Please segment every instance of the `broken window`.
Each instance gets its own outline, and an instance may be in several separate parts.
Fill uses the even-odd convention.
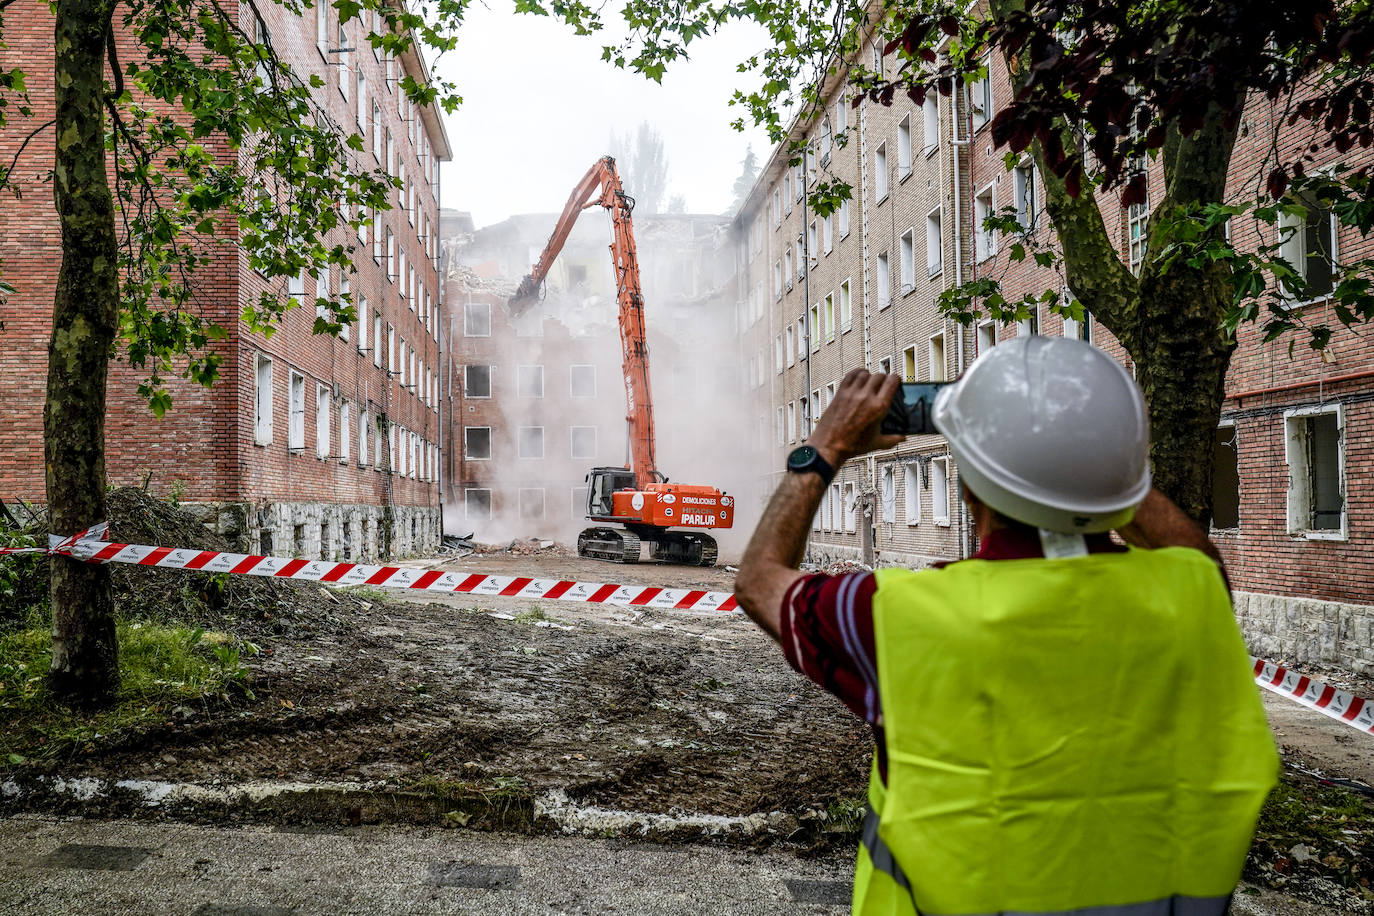
[[[596,377],[594,365],[571,365],[570,370],[570,396],[576,398],[594,398],[596,394]]]
[[[467,459],[472,460],[490,459],[492,455],[491,442],[491,427],[465,427],[464,432],[464,454]]]
[[[841,285],[839,291],[839,318],[842,332],[851,330],[852,325],[852,308],[851,285],[850,280],[846,279]]]
[[[469,302],[464,306],[465,328],[465,335],[471,337],[491,337],[491,311],[490,304],[485,302]]]
[[[879,310],[886,307],[891,303],[891,283],[889,259],[887,252],[879,253],[876,260],[876,278],[878,305]]]
[[[875,153],[874,168],[874,178],[875,202],[881,202],[887,197],[888,189],[887,157],[885,144],[878,147]]]
[[[1289,411],[1285,416],[1287,461],[1289,466],[1289,488],[1287,496],[1288,533],[1313,537],[1345,537],[1346,517],[1344,502],[1344,414],[1340,404],[1324,407]]]
[[[890,465],[882,469],[881,480],[882,520],[886,523],[891,523],[895,521],[895,475],[894,470]]]
[[[1028,317],[1019,321],[1018,324],[1017,336],[1032,336],[1040,333],[1038,306],[1032,308]]]
[[[464,500],[465,518],[469,520],[490,520],[492,512],[492,490],[484,488],[464,488]]]
[[[491,367],[486,365],[467,365],[464,371],[464,393],[467,398],[490,398],[492,390],[491,385]]]
[[[857,529],[857,493],[856,484],[848,481],[844,486],[844,502],[843,506],[844,514],[844,530],[848,533],[855,533]]]
[[[595,426],[575,426],[570,428],[570,457],[575,460],[582,459],[595,459],[597,448],[597,430]]]
[[[517,367],[517,396],[521,398],[544,398],[544,367],[540,365],[523,365]]]
[[[1237,427],[1231,423],[1217,427],[1214,434],[1212,491],[1212,528],[1217,529],[1239,529],[1239,488]]]
[[[912,345],[903,351],[903,381],[909,383],[917,381],[917,363],[916,346]]]
[[[518,457],[522,459],[542,459],[544,455],[544,427],[530,426],[528,427],[519,427],[517,431],[518,451]]]

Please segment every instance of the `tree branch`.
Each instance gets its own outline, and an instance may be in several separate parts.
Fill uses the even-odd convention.
[[[19,159],[27,145],[41,132],[55,124],[55,119],[42,123],[28,134],[20,144],[13,156],[10,163],[0,175],[0,189],[8,185],[10,176],[17,165]]]
[[[1031,147],[1046,191],[1046,207],[1061,244],[1067,284],[1071,292],[1128,348],[1139,321],[1139,285],[1137,279],[1120,259],[1120,255],[1107,230],[1094,191],[1085,185],[1077,197],[1070,195],[1063,180],[1054,175],[1045,162],[1041,145],[1037,140]]]

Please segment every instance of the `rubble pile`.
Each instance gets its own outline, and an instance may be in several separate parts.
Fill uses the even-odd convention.
[[[123,617],[193,625],[211,629],[229,629],[246,636],[268,636],[302,630],[330,629],[339,623],[339,602],[358,602],[346,592],[325,594],[315,585],[250,576],[110,564],[117,609]],[[107,498],[110,541],[203,550],[231,551],[235,548],[227,539],[206,527],[197,515],[133,486],[111,491]],[[0,627],[21,626],[34,612],[46,616],[48,603],[48,561],[41,554],[7,558],[0,582],[7,575],[17,583],[14,599],[0,602]],[[45,508],[24,506],[0,518],[0,544],[30,546],[46,542],[49,526]]]

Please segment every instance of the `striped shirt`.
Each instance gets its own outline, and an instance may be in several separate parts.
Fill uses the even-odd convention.
[[[780,636],[786,660],[796,670],[838,698],[849,709],[873,728],[880,772],[885,780],[886,762],[878,679],[873,603],[877,585],[872,572],[859,572],[833,576],[819,573],[802,576],[793,583],[783,599]],[[986,560],[1023,559],[1044,556],[1038,536],[1034,529],[997,529],[984,539],[974,558]],[[1089,553],[1123,551],[1126,547],[1113,543],[1108,534],[1086,536],[1085,540]]]

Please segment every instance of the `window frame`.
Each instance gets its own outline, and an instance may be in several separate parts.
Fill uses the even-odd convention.
[[[930,481],[930,487],[932,498],[932,519],[934,524],[941,527],[951,527],[952,501],[949,494],[950,474],[950,459],[947,455],[931,458]],[[940,468],[939,473],[943,478],[943,486],[937,490],[937,466]],[[945,513],[941,515],[936,515],[942,495]]]
[[[1347,442],[1344,404],[1336,402],[1289,409],[1284,411],[1284,449],[1289,481],[1286,497],[1286,527],[1289,537],[1304,540],[1349,541],[1349,495],[1346,454]],[[1337,482],[1341,503],[1341,518],[1339,527],[1330,529],[1312,529],[1303,517],[1310,516],[1312,476],[1308,456],[1307,436],[1304,430],[1307,421],[1313,417],[1332,414],[1336,417],[1337,441]],[[1300,479],[1304,482],[1302,491],[1297,485]]]
[[[491,460],[494,453],[494,445],[491,426],[463,426],[463,460],[468,461],[486,461]],[[487,455],[473,455],[470,439],[470,433],[476,430],[485,430],[487,435]]]
[[[274,400],[273,396],[274,376],[274,360],[265,353],[258,353],[255,360],[254,391],[254,445],[266,447],[272,444],[274,432]],[[266,382],[264,386],[264,368],[266,372]]]

